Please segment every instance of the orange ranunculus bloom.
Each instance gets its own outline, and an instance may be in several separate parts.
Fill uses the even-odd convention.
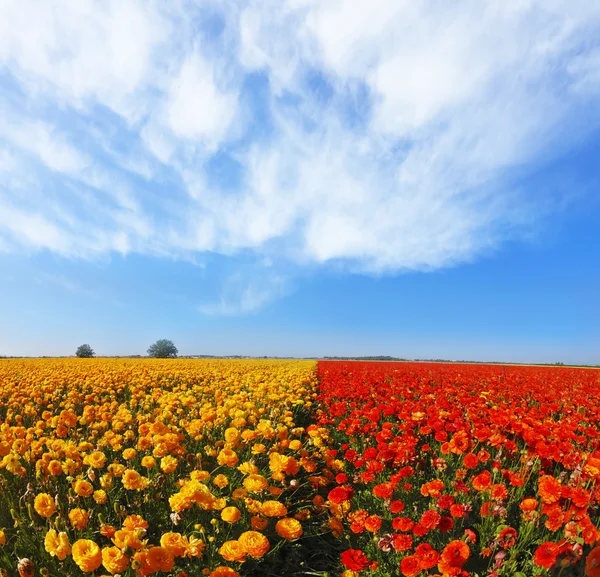
[[[73,560],[82,572],[91,572],[96,570],[102,563],[102,553],[100,547],[93,541],[86,539],[80,539],[73,544],[72,549],[72,554]]]
[[[265,535],[256,531],[247,531],[242,533],[238,539],[239,543],[242,545],[249,555],[255,558],[261,558],[269,551],[270,547],[269,541]]]
[[[223,543],[217,552],[227,561],[233,561],[244,562],[247,554],[246,550],[238,540],[228,540]]]
[[[408,577],[416,577],[421,571],[421,563],[419,557],[415,555],[410,555],[403,558],[400,564],[400,570],[403,576]]]
[[[301,524],[297,519],[287,517],[279,520],[276,524],[275,528],[278,535],[287,540],[291,540],[298,539],[303,533],[303,529]]]
[[[78,496],[88,497],[92,495],[94,491],[92,484],[90,482],[83,479],[76,480],[73,486],[73,489]]]
[[[102,549],[102,564],[106,570],[113,574],[125,571],[129,563],[129,558],[118,548],[114,546]]]
[[[181,557],[186,554],[187,546],[188,545],[187,540],[184,536],[179,533],[173,532],[169,532],[162,535],[160,541],[160,545],[164,548],[168,550],[174,557]]]
[[[229,506],[222,509],[221,514],[221,519],[228,523],[234,523],[238,521],[241,516],[241,512],[237,507],[233,506]]]
[[[451,569],[463,567],[470,555],[470,550],[468,545],[462,541],[458,540],[453,540],[444,549],[438,562],[438,569],[443,573]]]
[[[238,457],[235,451],[231,449],[222,449],[217,457],[217,461],[219,465],[225,465],[230,467],[234,467],[238,462]]]
[[[239,573],[233,569],[229,567],[225,566],[220,566],[213,570],[209,575],[209,577],[240,577]]]
[[[164,572],[168,572],[172,570],[175,564],[174,557],[172,553],[167,549],[161,546],[162,547],[152,547],[147,551],[146,562],[152,572],[156,572],[160,571]]]
[[[123,472],[122,479],[122,483],[125,489],[132,490],[136,490],[140,491],[146,488],[148,484],[148,479],[142,476],[136,471],[131,469],[128,469]]]
[[[538,491],[543,503],[551,504],[559,501],[562,487],[559,481],[551,475],[544,475],[538,479]]]
[[[261,510],[261,514],[267,517],[285,517],[287,514],[287,507],[282,503],[278,501],[271,500],[267,500],[262,503]]]
[[[79,530],[83,529],[87,526],[89,518],[89,514],[86,510],[79,508],[75,508],[69,511],[68,515],[71,525],[74,529]]]
[[[265,529],[268,525],[268,520],[265,518],[254,515],[254,516],[251,517],[250,522],[252,529],[259,531],[261,531]]]
[[[50,495],[46,493],[41,493],[35,496],[34,503],[34,508],[37,513],[41,516],[46,518],[52,516],[56,509],[54,498]]]

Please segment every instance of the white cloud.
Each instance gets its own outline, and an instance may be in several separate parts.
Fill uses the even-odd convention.
[[[58,1],[53,3],[7,0],[0,5],[0,84],[7,96],[2,111],[0,169],[10,176],[0,179],[0,245],[11,248],[47,249],[68,257],[89,258],[131,252],[188,259],[206,251],[229,255],[249,251],[261,262],[264,258],[304,265],[335,263],[355,271],[371,273],[434,269],[472,260],[497,247],[509,236],[527,234],[532,222],[552,206],[552,201],[534,199],[518,181],[518,173],[533,169],[597,127],[600,98],[600,6],[581,0],[529,0],[447,3],[403,0],[286,0],[231,3]],[[204,312],[249,312],[280,293],[276,287],[253,282],[230,281],[221,300],[206,305]],[[222,17],[223,27],[214,24],[208,13]]]
[[[200,313],[210,316],[233,316],[252,313],[260,309],[267,303],[275,299],[281,298],[287,292],[287,283],[284,277],[277,275],[265,275],[253,277],[236,273],[227,278],[221,288],[221,296],[217,301],[204,303],[198,307]]]
[[[216,83],[215,70],[199,53],[195,53],[183,63],[178,76],[173,79],[169,88],[168,101],[166,109],[166,119],[169,127],[176,136],[206,143],[209,148],[213,148],[223,139],[236,112],[236,96],[234,92],[220,91]]]

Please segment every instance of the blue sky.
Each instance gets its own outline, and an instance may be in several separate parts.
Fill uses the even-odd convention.
[[[0,355],[63,355],[88,341],[99,354],[141,354],[157,338],[171,338],[183,354],[320,355],[393,355],[406,357],[600,364],[600,7],[581,1],[425,2],[331,0],[119,2],[6,0],[0,10]]]

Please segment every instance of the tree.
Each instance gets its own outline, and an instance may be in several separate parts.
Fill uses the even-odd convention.
[[[77,348],[76,352],[76,356],[80,358],[91,358],[95,356],[95,353],[89,344],[83,344]]]
[[[177,357],[178,351],[173,342],[167,339],[160,339],[153,344],[149,347],[147,352],[150,357],[159,358],[173,358]]]

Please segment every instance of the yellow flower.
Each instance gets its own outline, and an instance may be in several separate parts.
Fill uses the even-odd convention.
[[[240,438],[240,434],[238,430],[233,427],[229,427],[231,428],[226,429],[224,435],[225,440],[229,443],[234,443]]]
[[[134,530],[126,529],[116,530],[112,539],[113,542],[118,548],[123,549],[127,547],[138,550],[144,548],[144,543],[140,539],[138,531]]]
[[[161,459],[160,468],[165,473],[170,473],[174,472],[178,464],[178,460],[174,457],[167,455]]]
[[[242,533],[238,539],[242,546],[245,548],[249,555],[255,558],[261,558],[267,553],[270,548],[270,543],[265,535],[256,531],[247,531]]]
[[[222,489],[222,488],[226,487],[229,483],[229,482],[226,476],[222,474],[218,474],[213,480],[213,483],[218,487]]]
[[[141,475],[136,471],[131,469],[124,470],[122,477],[122,483],[125,489],[132,490],[136,490],[140,491],[146,488],[149,484],[149,480]]]
[[[141,462],[141,466],[148,469],[154,468],[156,465],[156,461],[154,457],[147,455],[142,458]]]
[[[130,460],[134,458],[137,454],[136,450],[132,448],[127,448],[123,451],[122,455],[125,460]]]
[[[235,451],[228,449],[222,449],[219,453],[217,457],[217,461],[219,465],[225,465],[230,467],[234,467],[238,462],[238,457]]]
[[[45,537],[45,549],[51,556],[55,556],[61,561],[65,559],[67,555],[71,554],[71,549],[68,536],[64,531],[57,534],[56,530],[50,528]]]
[[[6,537],[5,531],[2,529],[0,529],[0,546],[4,546],[5,545],[7,540]]]
[[[48,471],[51,475],[56,476],[61,475],[63,472],[62,466],[59,460],[53,459],[48,464]]]
[[[173,532],[169,532],[162,535],[160,541],[160,545],[164,548],[168,550],[174,557],[183,557],[186,553],[188,543],[186,538],[179,533]]]
[[[270,500],[262,503],[261,512],[264,516],[269,517],[285,517],[287,514],[287,509],[283,503],[274,500]]]
[[[96,451],[85,457],[84,462],[86,464],[93,468],[102,469],[105,465],[106,461],[106,457],[104,453],[100,451]]]
[[[240,542],[236,540],[229,540],[224,542],[222,546],[219,548],[218,552],[225,560],[230,562],[235,561],[244,562],[246,557],[247,553],[246,549],[242,546]]]
[[[293,540],[298,538],[302,535],[303,531],[301,523],[297,520],[293,518],[283,518],[278,521],[275,527],[276,531],[278,535],[285,539],[289,540]]]
[[[74,483],[73,488],[76,494],[80,496],[87,497],[93,494],[94,490],[92,484],[88,481],[80,479]]]
[[[94,491],[93,496],[94,501],[98,504],[102,504],[106,503],[107,499],[107,495],[105,491],[103,490],[98,490]]]
[[[126,570],[129,563],[129,558],[118,548],[114,546],[102,549],[102,564],[106,570],[113,574],[116,573],[121,573]]]
[[[267,488],[269,484],[267,479],[261,475],[257,474],[252,474],[244,479],[243,484],[246,489],[250,492],[254,493],[258,493],[263,491]]]
[[[88,512],[80,508],[75,508],[70,510],[68,516],[72,527],[78,530],[84,529],[88,525],[89,516]]]
[[[241,512],[237,507],[233,506],[229,506],[224,508],[221,512],[221,519],[228,523],[234,523],[238,521],[241,516]]]
[[[53,515],[56,509],[55,501],[53,497],[46,493],[41,493],[35,496],[34,503],[34,508],[37,513],[41,516],[47,518]]]
[[[72,556],[74,561],[83,572],[91,572],[96,570],[102,563],[102,553],[99,546],[93,541],[86,539],[80,539],[73,544],[72,549]]]
[[[237,468],[239,471],[245,474],[258,474],[258,467],[255,465],[249,462],[245,462],[240,465]]]

